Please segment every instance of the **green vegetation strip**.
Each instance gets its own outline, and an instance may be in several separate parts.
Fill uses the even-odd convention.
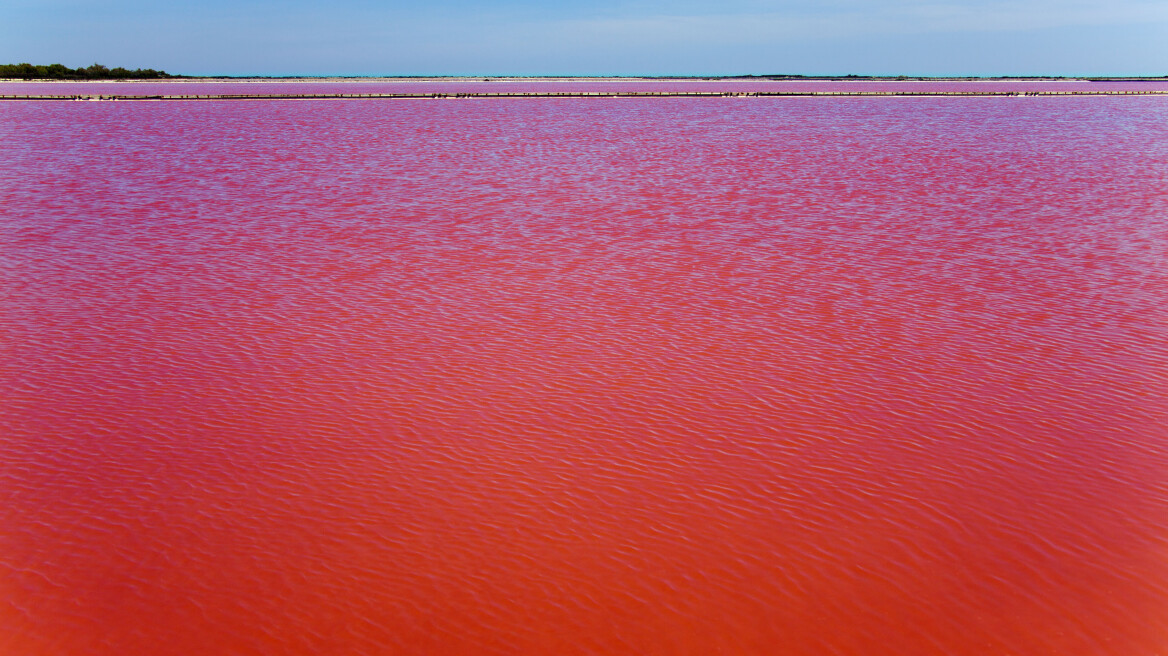
[[[58,63],[49,65],[35,65],[27,63],[0,64],[0,78],[30,80],[34,79],[49,80],[108,80],[131,79],[168,79],[180,77],[152,69],[137,69],[131,70],[120,67],[110,68],[96,63],[88,67],[72,69]]]

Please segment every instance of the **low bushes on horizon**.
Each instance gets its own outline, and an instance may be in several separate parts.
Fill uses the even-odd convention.
[[[61,64],[35,65],[27,63],[0,64],[0,78],[36,79],[88,80],[111,79],[154,79],[178,77],[159,70],[149,69],[137,69],[131,70],[121,67],[110,68],[96,63],[88,67],[69,68]]]

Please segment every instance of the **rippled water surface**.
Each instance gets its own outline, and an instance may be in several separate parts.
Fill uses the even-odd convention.
[[[1168,97],[579,99],[0,104],[0,653],[25,655],[348,654],[978,654],[1163,656],[1168,643]]]

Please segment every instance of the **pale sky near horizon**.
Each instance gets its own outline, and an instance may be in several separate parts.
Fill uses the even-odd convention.
[[[99,62],[109,66],[146,67],[193,75],[695,75],[792,73],[805,74],[1004,75],[1168,75],[1168,0],[1014,0],[728,0],[718,3],[689,0],[565,0],[554,4],[529,0],[453,0],[411,1],[336,0],[330,4],[306,0],[175,0],[169,3],[140,0],[0,0],[0,63],[62,63],[73,68]]]

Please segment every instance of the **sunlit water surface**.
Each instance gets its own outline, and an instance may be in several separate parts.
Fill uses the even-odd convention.
[[[414,654],[1165,655],[1168,637],[1168,98],[627,99],[0,104],[0,653],[17,655]]]

